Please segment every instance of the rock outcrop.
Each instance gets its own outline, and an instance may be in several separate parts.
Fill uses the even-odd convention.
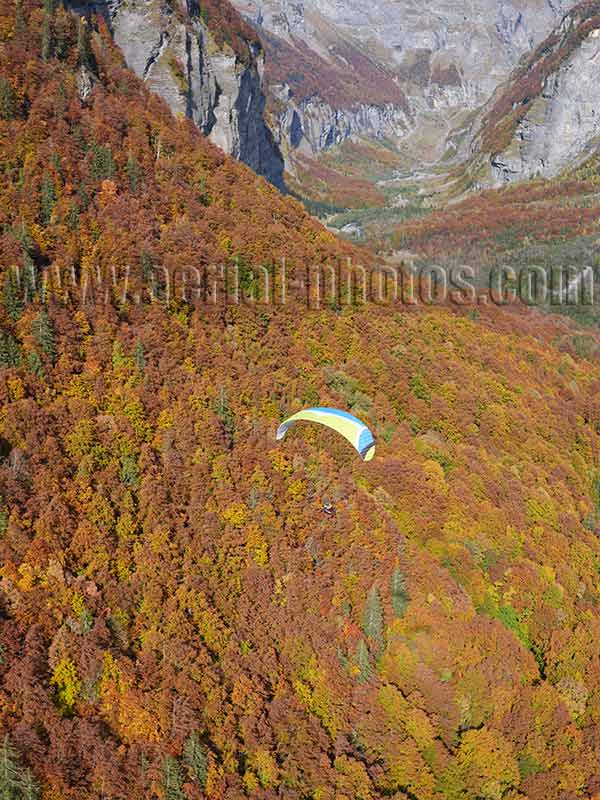
[[[492,182],[495,186],[535,176],[554,177],[566,168],[574,166],[598,147],[600,136],[600,27],[591,31],[571,56],[553,73],[545,79],[542,91],[532,104],[528,112],[518,125],[510,145],[502,152],[491,156],[490,163]]]
[[[257,42],[248,42],[248,58],[243,59],[227,44],[219,46],[197,7],[190,1],[180,0],[170,3],[165,0],[98,0],[92,4],[72,3],[72,8],[80,13],[91,8],[104,14],[129,67],[166,101],[173,112],[191,118],[212,141],[226,152],[242,161],[283,190],[283,159],[265,119],[265,94],[263,90],[264,54]]]
[[[286,85],[275,90],[283,110],[278,115],[276,121],[276,138],[284,150],[299,150],[307,155],[315,154],[334,145],[343,143],[347,139],[353,136],[366,136],[373,139],[400,138],[410,128],[411,122],[404,108],[396,106],[392,102],[380,105],[360,103],[356,107],[337,109],[321,98],[316,96],[297,102],[291,89]]]
[[[470,136],[469,172],[476,177],[477,187],[495,187],[533,177],[553,177],[578,164],[598,148],[600,138],[600,1],[592,0],[581,4],[567,14],[561,23],[539,47],[513,74],[508,82],[502,86],[481,112]]]
[[[367,6],[360,0],[233,0],[234,5],[255,26],[266,46],[268,58],[268,80],[276,100],[277,116],[276,132],[286,152],[298,147],[317,152],[352,136],[399,139],[426,125],[439,137],[439,155],[444,151],[444,136],[456,121],[449,118],[479,108],[506,78],[524,53],[538,45],[574,4],[574,0],[435,0],[424,8],[421,0],[376,0]]]

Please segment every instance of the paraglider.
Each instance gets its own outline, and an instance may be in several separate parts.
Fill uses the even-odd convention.
[[[367,426],[357,418],[346,412],[330,408],[311,408],[299,412],[288,419],[279,426],[277,433],[277,440],[282,440],[286,435],[290,427],[301,421],[317,423],[330,428],[344,436],[353,446],[364,461],[369,461],[375,456],[375,438]]]

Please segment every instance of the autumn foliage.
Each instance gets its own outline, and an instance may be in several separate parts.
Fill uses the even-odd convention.
[[[592,159],[588,166],[580,168],[575,173],[556,180],[534,180],[500,189],[490,190],[473,195],[450,207],[432,211],[421,218],[407,222],[397,227],[392,236],[392,244],[398,248],[411,249],[424,255],[432,256],[459,251],[488,250],[501,249],[507,236],[513,241],[515,247],[529,239],[544,242],[573,239],[578,236],[597,235],[599,231],[600,207],[598,195],[597,159]]]
[[[0,362],[0,789],[5,796],[69,800],[182,800],[195,798],[491,800],[588,798],[600,792],[600,582],[600,362],[573,353],[571,323],[536,314],[483,309],[480,315],[436,309],[346,306],[311,311],[292,298],[288,306],[224,307],[134,300],[153,269],[235,262],[259,267],[286,256],[293,270],[357,254],[306,216],[301,207],[216,150],[187,122],[177,120],[125,69],[105,27],[81,31],[64,11],[0,0],[0,203],[2,284]],[[341,436],[299,425],[281,444],[274,437],[279,420],[306,405],[345,407],[369,423],[378,438],[378,458],[364,465]],[[121,275],[124,264],[132,268],[126,297],[118,280],[100,294],[94,275]],[[81,91],[82,74],[93,82],[90,94]],[[336,516],[322,514],[324,501],[334,504]],[[50,23],[51,52],[41,53]]]
[[[267,57],[267,75],[270,84],[288,84],[298,104],[317,96],[335,108],[354,108],[363,103],[374,105],[394,104],[409,114],[408,102],[394,75],[371,58],[368,53],[346,42],[338,41],[329,48],[328,61],[310,49],[305,42],[294,38],[289,42],[266,31],[260,31]]]

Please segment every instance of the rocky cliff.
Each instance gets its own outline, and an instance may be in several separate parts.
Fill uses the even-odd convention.
[[[390,137],[399,138],[409,130],[411,121],[405,109],[390,102],[379,105],[364,102],[349,108],[336,108],[318,95],[300,100],[296,99],[292,90],[287,84],[276,90],[276,96],[281,102],[281,111],[276,117],[276,137],[284,152],[299,150],[307,155],[315,154],[334,145],[343,143],[347,139],[353,136],[365,136],[375,139]]]
[[[242,161],[279,188],[283,188],[283,160],[264,117],[265,95],[263,91],[264,53],[258,40],[250,29],[244,31],[244,24],[237,14],[224,3],[217,4],[221,14],[226,7],[231,19],[211,20],[204,3],[201,9],[193,0],[97,0],[92,3],[74,3],[70,6],[79,13],[93,8],[107,18],[116,43],[122,51],[128,66],[165,100],[173,112],[190,117],[209,138],[226,152]],[[240,30],[229,29],[238,22]]]
[[[473,149],[482,175],[481,184],[496,186],[535,176],[552,177],[583,160],[599,146],[600,134],[600,3],[595,0],[580,5],[565,17],[562,23],[517,72],[487,107],[481,126],[474,138]]]
[[[575,3],[571,0],[438,0],[424,7],[418,0],[378,0],[366,6],[358,0],[233,0],[237,8],[259,30],[268,54],[267,77],[277,102],[277,135],[286,149],[304,148],[315,153],[354,135],[381,138],[399,139],[424,126],[433,127],[441,156],[447,131],[456,123],[455,115],[479,108],[506,78],[524,53],[537,46]]]

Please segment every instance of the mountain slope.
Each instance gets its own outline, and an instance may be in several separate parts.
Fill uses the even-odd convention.
[[[265,119],[265,95],[263,89],[264,55],[261,43],[249,25],[243,21],[227,0],[205,0],[200,4],[183,0],[153,0],[149,2],[138,0],[70,0],[65,4],[79,14],[100,13],[104,16],[129,67],[166,101],[173,113],[191,118],[207,136],[227,153],[242,161],[283,190],[283,160]]]
[[[479,185],[500,185],[536,176],[553,177],[585,160],[597,147],[600,134],[600,123],[597,118],[597,109],[600,98],[597,78],[600,61],[600,3],[589,0],[580,4],[567,15],[561,24],[515,72],[484,110],[482,121],[471,146],[476,158],[469,171],[481,172]]]
[[[314,154],[357,135],[375,139],[390,138],[411,152],[415,164],[436,160],[444,154],[446,133],[470,110],[478,108],[507,77],[522,55],[541,42],[574,4],[571,0],[514,0],[500,4],[482,0],[474,2],[435,2],[425,8],[411,0],[396,2],[378,0],[367,7],[355,0],[333,3],[308,0],[293,3],[277,0],[237,0],[236,7],[254,24],[267,50],[267,79],[275,99],[274,108],[278,118],[278,135],[291,169],[294,152],[299,148],[304,156]]]
[[[0,727],[5,739],[0,787],[13,795],[67,800],[225,798],[415,798],[429,800],[589,797],[600,791],[600,671],[598,667],[600,526],[600,363],[572,350],[578,333],[566,320],[486,309],[478,322],[461,311],[352,305],[311,309],[291,295],[288,306],[194,304],[166,295],[158,281],[227,262],[243,272],[287,256],[293,278],[312,264],[369,256],[337,240],[269,185],[207,143],[189,121],[175,119],[124,65],[105,26],[94,33],[62,11],[0,0],[0,199],[2,290],[0,357]],[[338,438],[307,427],[276,443],[276,423],[289,412],[316,402],[346,408],[366,419],[378,436],[378,457],[367,466]],[[325,498],[337,508],[333,518],[321,513]],[[57,58],[46,50],[50,30]]]

